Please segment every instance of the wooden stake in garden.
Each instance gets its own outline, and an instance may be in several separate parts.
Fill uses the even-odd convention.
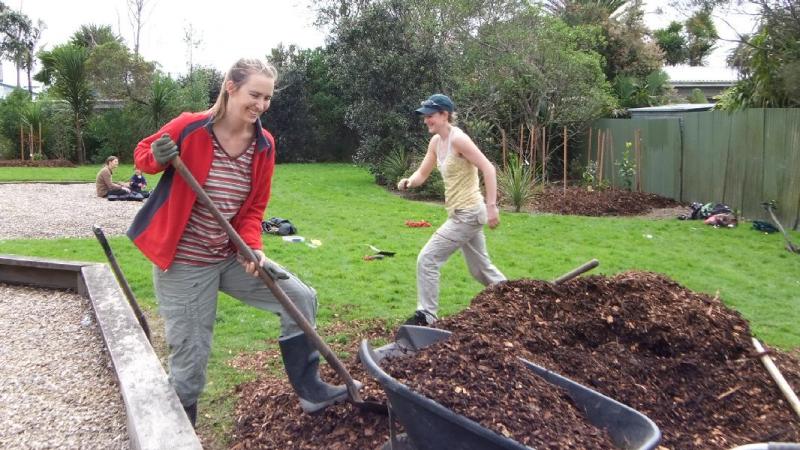
[[[546,127],[542,125],[542,184],[546,183],[546,146],[547,148],[546,139]]]
[[[535,162],[536,158],[535,147],[537,135],[537,128],[534,124],[535,127],[529,128],[529,146],[530,168],[532,174],[533,174],[531,182],[535,185]]]
[[[611,170],[611,183],[612,189],[615,185],[614,154],[614,150],[613,131],[609,129],[609,158]]]
[[[568,127],[564,126],[563,131],[563,189],[564,195],[566,195],[567,185],[567,165],[568,167],[567,158],[568,149],[567,151],[568,144],[567,129]]]
[[[634,133],[634,147],[636,170],[635,183],[635,187],[637,192],[641,192],[642,188],[641,175],[642,166],[641,153],[640,137],[641,131],[640,129],[636,129]]]
[[[590,127],[589,130],[588,142],[587,155],[587,168],[589,167],[591,160],[592,140],[592,127]]]
[[[503,166],[506,171],[508,169],[507,162],[507,154],[506,150],[507,144],[506,131],[502,128],[500,128],[501,136],[501,144],[502,154]]]
[[[604,158],[607,130],[599,131],[600,136],[598,154],[597,170],[598,178],[598,184],[602,184],[604,172]]]
[[[34,159],[34,149],[35,151],[34,142],[34,136],[32,123],[30,123],[29,126],[29,133],[30,131],[29,140],[29,153],[32,160]]]

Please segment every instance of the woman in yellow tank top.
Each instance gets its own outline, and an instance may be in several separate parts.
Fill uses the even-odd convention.
[[[494,230],[500,223],[497,201],[496,172],[494,166],[467,135],[455,125],[455,108],[451,99],[444,94],[434,94],[422,103],[416,113],[424,116],[424,122],[431,136],[426,155],[419,167],[410,177],[401,179],[397,188],[401,190],[422,185],[435,167],[441,172],[445,187],[445,205],[448,215],[447,221],[437,230],[420,252],[417,263],[417,288],[418,302],[416,312],[405,324],[430,325],[437,320],[440,268],[455,251],[461,250],[472,276],[485,286],[507,280],[505,276],[492,264],[486,249],[483,227],[486,223]],[[478,171],[482,173],[486,190],[485,202],[480,190]]]

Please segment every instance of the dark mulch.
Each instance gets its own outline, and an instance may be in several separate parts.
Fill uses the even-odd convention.
[[[414,390],[458,413],[474,420],[491,430],[531,447],[539,449],[615,449],[604,431],[593,426],[587,421],[565,392],[555,387],[524,366],[517,357],[520,349],[511,341],[499,340],[487,334],[477,333],[456,333],[444,342],[435,344],[412,356],[385,361],[382,365],[391,375]]]
[[[595,276],[574,280],[557,287],[544,281],[520,280],[493,286],[477,296],[467,310],[438,322],[438,326],[456,332],[445,344],[451,351],[432,350],[439,360],[431,361],[431,354],[392,363],[390,370],[404,370],[406,363],[419,369],[407,379],[428,380],[417,388],[439,401],[479,421],[498,432],[534,442],[536,437],[517,435],[518,422],[530,420],[519,407],[507,403],[493,411],[487,401],[503,393],[513,396],[530,395],[531,408],[541,407],[541,418],[529,427],[550,445],[535,445],[540,448],[603,448],[601,443],[557,441],[572,438],[582,422],[568,412],[567,400],[549,388],[542,390],[520,375],[512,356],[522,356],[629,405],[650,417],[662,430],[664,447],[678,449],[725,449],[745,443],[800,440],[800,424],[752,350],[749,327],[739,314],[727,308],[717,299],[693,292],[660,275],[630,271],[611,278]],[[389,438],[386,417],[358,412],[348,405],[332,407],[314,418],[302,414],[284,377],[266,377],[240,387],[233,448],[374,449]],[[800,362],[792,356],[773,351],[773,355],[790,384],[800,387]],[[383,393],[351,357],[345,364],[366,386],[362,394],[369,400],[383,400]],[[361,334],[373,341],[380,336],[386,337],[385,331],[376,328]],[[478,384],[471,372],[485,374],[486,385]],[[432,376],[419,373],[429,368],[438,372]],[[587,439],[600,438],[589,427]],[[565,415],[567,424],[557,421]]]
[[[70,161],[61,159],[45,160],[17,160],[0,160],[0,167],[75,167],[75,164]]]
[[[662,446],[678,449],[725,449],[738,445],[756,442],[800,440],[800,425],[753,350],[748,324],[738,313],[725,307],[719,300],[684,288],[664,276],[650,273],[630,272],[610,278],[595,276],[574,280],[558,287],[542,281],[520,280],[487,289],[472,301],[470,308],[455,316],[442,320],[438,326],[463,334],[489,333],[494,340],[518,343],[523,347],[518,354],[628,405],[650,417],[662,429]],[[778,353],[777,358],[790,384],[800,387],[800,361],[790,356]]]
[[[528,208],[538,212],[568,215],[597,216],[627,216],[640,215],[648,212],[653,209],[666,208],[681,206],[680,202],[654,194],[616,189],[610,189],[589,191],[586,187],[568,186],[565,196],[563,187],[549,186],[534,196]]]

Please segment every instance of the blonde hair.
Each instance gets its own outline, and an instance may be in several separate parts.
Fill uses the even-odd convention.
[[[225,115],[229,94],[226,88],[228,80],[232,81],[235,90],[240,88],[246,82],[250,75],[257,73],[263,74],[269,78],[277,82],[277,69],[271,64],[259,58],[241,58],[229,69],[224,78],[222,84],[218,97],[215,103],[209,110],[212,116],[212,122],[218,121]]]
[[[452,125],[457,125],[458,121],[457,113],[455,112],[450,112],[444,111],[448,113],[448,123]]]
[[[118,157],[111,155],[112,156],[108,156],[105,161],[105,165],[109,165],[112,161],[117,160],[118,160]]]

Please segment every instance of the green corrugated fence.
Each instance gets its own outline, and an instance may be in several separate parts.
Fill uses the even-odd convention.
[[[600,119],[592,125],[591,159],[598,160],[598,130],[604,131],[603,178],[616,186],[622,186],[616,163],[622,158],[626,142],[634,143],[638,129],[641,167],[640,178],[641,190],[688,202],[724,202],[748,220],[768,218],[761,203],[775,199],[778,204],[777,217],[786,228],[798,229],[800,225],[800,109],[752,109],[731,114],[719,111],[684,113],[674,118],[646,119]],[[631,147],[631,157],[635,159],[635,153]]]

